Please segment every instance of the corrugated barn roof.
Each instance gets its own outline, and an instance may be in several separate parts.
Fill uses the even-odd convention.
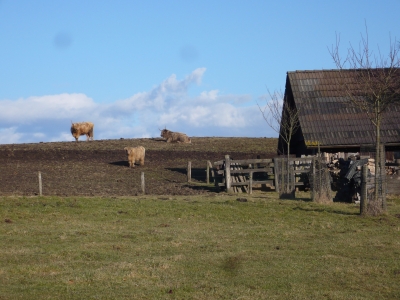
[[[317,71],[295,71],[287,73],[286,93],[291,93],[291,95],[285,95],[285,99],[291,98],[299,110],[299,118],[301,131],[305,142],[307,146],[315,145],[318,141],[321,146],[354,145],[372,144],[375,140],[375,128],[366,114],[352,104],[349,99],[345,97],[345,93],[340,86],[343,80],[338,70],[325,70]],[[385,143],[400,143],[400,105],[392,106],[385,112],[381,128],[381,141]],[[347,73],[351,76],[351,72]]]

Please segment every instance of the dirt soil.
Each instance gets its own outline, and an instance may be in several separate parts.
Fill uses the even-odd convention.
[[[0,196],[13,195],[31,196],[39,194],[39,170],[41,175],[43,195],[74,196],[129,196],[142,194],[141,175],[143,171],[145,180],[145,193],[152,195],[190,195],[216,192],[215,186],[206,184],[206,171],[207,161],[216,162],[224,159],[227,154],[235,159],[270,158],[276,156],[277,138],[242,138],[194,137],[191,144],[175,144],[167,143],[160,138],[137,139],[101,140],[94,141],[62,142],[0,145]],[[146,150],[145,165],[129,168],[126,152],[122,149],[127,146],[138,146],[143,145]],[[192,168],[192,181],[188,184],[187,175],[187,167],[190,160]]]

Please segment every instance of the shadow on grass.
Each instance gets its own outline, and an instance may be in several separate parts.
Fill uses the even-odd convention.
[[[329,209],[329,207],[323,208],[308,208],[300,207],[296,207],[292,209],[295,210],[297,210],[313,212],[325,212],[337,214],[344,215],[359,215],[359,213],[350,212],[337,210],[334,209],[334,210]]]
[[[129,165],[128,161],[119,161],[115,162],[111,162],[108,164],[119,166],[125,166],[129,167]]]
[[[203,185],[192,185],[188,184],[184,186],[188,188],[189,188],[195,191],[204,191],[216,193],[218,192],[218,190],[215,186]]]
[[[202,168],[192,168],[191,171],[191,179],[204,182],[206,181],[206,170]],[[185,168],[167,168],[165,169],[174,172],[176,172],[182,174],[187,175],[187,169]],[[211,177],[210,180],[212,180]]]

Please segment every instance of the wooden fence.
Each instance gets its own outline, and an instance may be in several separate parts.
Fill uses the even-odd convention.
[[[283,179],[287,172],[287,158],[282,157],[269,159],[255,159],[233,160],[227,154],[224,160],[214,162],[214,167],[213,172],[215,184],[218,188],[224,188],[228,192],[246,192],[251,194],[254,186],[264,184],[273,188],[278,192],[282,183]],[[293,189],[300,186],[304,187],[309,185],[308,177],[304,175],[313,171],[311,167],[316,160],[322,158],[312,157],[304,158],[289,158],[291,182],[293,185]],[[311,177],[316,179],[316,176]]]

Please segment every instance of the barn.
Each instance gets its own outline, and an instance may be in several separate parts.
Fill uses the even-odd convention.
[[[366,147],[374,145],[375,137],[375,128],[364,112],[353,106],[345,96],[345,92],[340,87],[340,77],[339,70],[307,70],[305,71],[293,71],[287,72],[284,100],[292,107],[299,109],[299,128],[291,138],[290,152],[297,156],[315,154],[319,147],[321,152],[335,153],[340,152],[358,152]],[[381,141],[385,144],[386,150],[396,154],[400,149],[400,104],[390,106],[384,115],[381,127]],[[286,149],[286,145],[283,139],[279,138],[278,149]],[[354,73],[348,72],[349,76]]]

